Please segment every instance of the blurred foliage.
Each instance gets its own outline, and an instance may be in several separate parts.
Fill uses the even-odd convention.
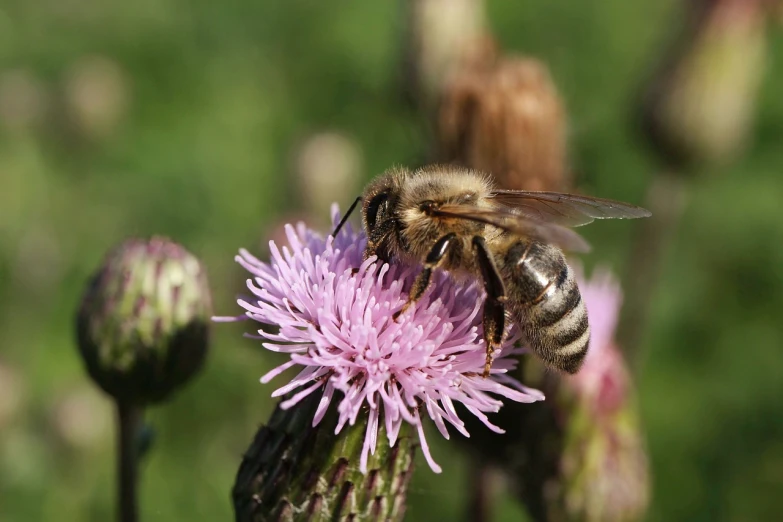
[[[109,247],[128,235],[167,234],[204,259],[209,271],[217,314],[237,314],[234,296],[243,289],[243,276],[231,258],[240,245],[258,251],[280,217],[300,210],[291,177],[293,144],[312,132],[334,129],[354,139],[363,152],[366,179],[395,163],[419,163],[426,149],[419,121],[399,100],[401,11],[398,1],[191,1],[1,0],[0,11],[0,396],[0,520],[104,521],[114,514],[112,410],[87,380],[74,345],[74,311],[86,279]],[[779,148],[783,131],[783,38],[775,33],[754,145],[742,161],[696,181],[682,226],[669,254],[648,339],[650,357],[640,387],[654,475],[653,521],[774,520],[783,506],[783,324],[779,316],[783,307],[783,158]],[[571,115],[572,163],[585,192],[638,202],[657,168],[631,130],[632,102],[679,12],[677,2],[489,0],[491,26],[505,47],[534,55],[548,62]],[[243,324],[216,327],[215,345],[202,376],[168,403],[149,412],[158,434],[155,448],[144,462],[140,495],[143,520],[227,520],[232,518],[229,493],[241,457],[256,428],[272,411],[271,389],[257,380],[279,357],[242,338]],[[409,495],[409,520],[457,520],[464,509],[467,463],[451,442],[432,448],[446,472],[438,477],[420,465]],[[621,271],[633,227],[626,223],[604,223],[585,230],[595,247],[587,263],[608,262]],[[509,498],[499,499],[498,520],[517,520],[521,511]]]

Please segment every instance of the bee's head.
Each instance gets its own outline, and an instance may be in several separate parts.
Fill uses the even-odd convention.
[[[382,257],[386,257],[384,253],[388,251],[387,241],[393,240],[396,230],[398,218],[396,211],[399,200],[400,190],[404,178],[408,172],[402,169],[395,169],[386,172],[368,185],[362,196],[362,220],[368,239],[368,252],[376,253]]]
[[[395,169],[382,175],[368,185],[362,197],[362,221],[369,238],[382,231],[386,230],[394,224],[395,217],[395,209],[398,201],[401,182],[401,176],[405,176],[405,171]]]

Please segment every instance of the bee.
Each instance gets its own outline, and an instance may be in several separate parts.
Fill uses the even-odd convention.
[[[480,278],[486,293],[483,309],[483,333],[487,351],[483,377],[490,375],[493,351],[502,344],[507,317],[519,325],[530,348],[548,367],[572,374],[578,371],[586,356],[590,334],[587,312],[572,270],[562,251],[587,252],[588,243],[570,228],[587,224],[596,219],[649,217],[650,211],[627,203],[572,194],[498,189],[488,176],[461,167],[434,165],[413,171],[394,167],[370,182],[346,213],[334,231],[335,236],[359,202],[367,241],[364,259],[374,255],[384,261],[397,260],[421,264],[423,268],[412,284],[407,301],[395,315],[395,320],[426,292],[435,270],[442,269],[458,280]]]

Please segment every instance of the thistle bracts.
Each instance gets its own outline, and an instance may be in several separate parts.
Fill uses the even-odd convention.
[[[333,433],[338,421],[335,407],[331,407],[318,427],[311,426],[321,398],[312,394],[295,408],[288,409],[276,408],[268,423],[260,428],[246,453],[237,475],[233,491],[233,498],[237,522],[261,521],[376,520],[401,520],[404,513],[407,488],[413,472],[413,457],[417,443],[409,425],[403,426],[394,446],[390,446],[384,428],[380,426],[375,453],[368,458],[366,474],[359,468],[369,416],[366,411],[360,415],[355,425],[347,427],[338,434]]]

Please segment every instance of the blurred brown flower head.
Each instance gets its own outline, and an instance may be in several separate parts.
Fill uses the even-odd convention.
[[[570,184],[567,165],[567,126],[565,109],[547,67],[533,58],[507,57],[485,66],[465,67],[446,85],[438,116],[439,159],[492,173],[501,186],[512,189],[541,190],[562,190]]]

